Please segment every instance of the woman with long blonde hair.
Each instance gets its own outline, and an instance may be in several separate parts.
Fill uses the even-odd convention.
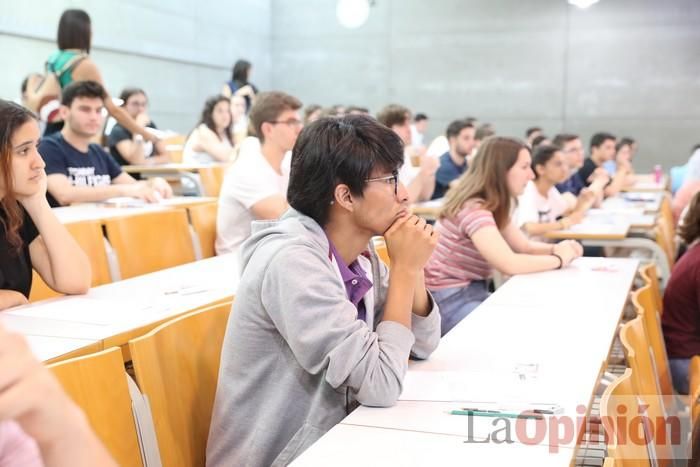
[[[534,178],[529,148],[517,139],[494,136],[483,141],[471,166],[448,193],[435,229],[440,233],[440,240],[425,269],[426,284],[438,303],[442,317],[442,335],[446,333],[489,296],[486,281],[494,268],[507,275],[535,272],[561,268],[582,254],[582,248],[577,242],[569,241],[552,244],[530,241],[512,220],[517,198],[523,191],[527,183]]]

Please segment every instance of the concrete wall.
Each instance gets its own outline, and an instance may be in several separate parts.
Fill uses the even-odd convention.
[[[272,86],[289,90],[307,103],[366,105],[374,111],[393,101],[432,116],[430,133],[437,136],[454,117],[474,116],[494,124],[498,133],[522,136],[527,126],[541,125],[549,136],[563,130],[579,133],[587,140],[594,131],[607,130],[619,136],[633,136],[641,143],[636,168],[647,171],[658,160],[666,167],[686,161],[691,145],[700,142],[700,4],[697,0],[673,0],[667,3],[650,0],[603,0],[586,11],[567,5],[565,0],[436,0],[377,0],[366,25],[356,30],[344,30],[335,20],[335,2],[328,0],[272,0]]]
[[[153,118],[160,126],[186,132],[194,125],[205,97],[218,92],[234,60],[243,56],[254,63],[253,81],[262,89],[279,88],[299,96],[305,103],[366,105],[375,111],[389,102],[398,102],[432,116],[431,135],[440,134],[452,118],[472,115],[493,123],[499,133],[520,136],[527,126],[540,125],[551,135],[562,130],[578,132],[586,139],[595,131],[603,129],[637,138],[641,144],[637,170],[647,170],[659,159],[665,167],[684,161],[692,144],[700,141],[700,4],[697,0],[604,0],[585,11],[567,5],[565,0],[377,0],[367,24],[356,30],[346,30],[337,25],[334,0],[120,0],[0,0],[0,54],[3,58],[0,97],[15,98],[22,78],[30,71],[39,71],[54,45],[57,22],[63,8],[80,6],[91,14],[94,27],[94,57],[112,95],[128,85],[140,85],[149,93]]]
[[[60,14],[66,7],[83,8],[90,14],[93,25],[93,49],[91,56],[100,69],[109,92],[117,96],[125,86],[135,85],[144,88],[149,95],[152,119],[161,127],[187,132],[194,126],[207,96],[218,93],[223,83],[229,79],[231,66],[236,59],[243,57],[254,63],[252,81],[262,88],[270,87],[270,0],[170,0],[166,2],[155,0],[26,0],[0,0],[0,54],[3,58],[3,71],[0,75],[0,96],[7,99],[18,98],[20,82],[30,71],[41,71],[46,58],[55,48],[55,37]]]

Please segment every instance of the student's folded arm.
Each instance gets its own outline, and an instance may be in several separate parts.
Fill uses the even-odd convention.
[[[16,306],[27,304],[28,302],[27,298],[21,293],[14,290],[0,289],[0,311]]]
[[[562,228],[561,223],[557,222],[551,222],[541,223],[533,222],[529,222],[524,224],[522,228],[528,235],[532,236],[536,236],[543,235],[551,231],[559,230]]]
[[[411,329],[415,339],[414,345],[411,349],[411,356],[417,359],[427,359],[438,346],[440,341],[440,322],[441,318],[437,304],[424,284],[423,276],[421,275],[420,280],[421,284],[417,284],[415,294],[416,296],[422,293],[427,294],[429,311],[427,315],[422,316],[412,312]],[[383,310],[386,302],[386,298],[389,285],[390,272],[384,263],[377,258],[382,279],[375,284],[375,287],[379,287],[378,292],[378,303],[375,304],[375,309]],[[375,328],[381,321],[384,313],[377,313],[375,316]],[[414,295],[414,306],[415,308],[416,299]]]
[[[65,294],[82,294],[88,291],[91,281],[91,267],[87,256],[63,225],[50,213],[54,219],[49,218],[36,223],[41,235],[35,238],[29,245],[29,250],[33,268],[37,271],[42,278],[52,289]]]
[[[73,186],[65,175],[61,174],[52,174],[47,176],[48,192],[62,205],[69,205],[73,203],[86,202],[96,202],[103,201],[111,197],[124,196],[124,188],[114,184],[110,185],[89,187],[77,186]]]
[[[488,263],[496,269],[508,275],[512,275],[526,273],[543,271],[552,269],[557,266],[559,261],[556,257],[547,255],[537,255],[516,253],[495,226],[486,226],[479,229],[471,235],[471,239],[480,253]]]
[[[535,255],[550,254],[553,248],[552,244],[531,240],[519,229],[512,223],[509,223],[501,232],[502,236],[507,244],[511,247],[514,252],[529,255]]]
[[[198,136],[198,146],[205,152],[220,162],[225,162],[230,160],[234,150],[230,145],[223,143],[213,131],[206,127],[201,126],[197,128]]]
[[[618,171],[613,177],[611,181],[604,189],[604,193],[606,197],[615,196],[621,191],[624,186],[626,174],[626,172]]]
[[[145,162],[145,157],[142,143],[137,143],[130,139],[126,139],[116,143],[115,146],[120,155],[132,165],[141,164]]]
[[[327,383],[334,388],[348,387],[361,404],[371,406],[389,406],[394,404],[401,392],[409,355],[414,339],[412,332],[401,324],[389,321],[381,322],[373,333],[363,321],[357,319],[357,309],[347,298],[346,292],[326,254],[313,247],[294,245],[278,252],[266,270],[261,289],[262,302],[271,319],[293,353],[299,365],[312,374],[324,373]]]

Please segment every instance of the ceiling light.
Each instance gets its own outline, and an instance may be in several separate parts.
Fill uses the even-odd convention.
[[[370,6],[369,0],[338,0],[336,9],[336,13],[339,23],[343,26],[349,29],[355,29],[365,24],[369,16]]]
[[[585,9],[598,2],[600,0],[568,0],[568,3],[572,5],[576,6],[581,9]]]

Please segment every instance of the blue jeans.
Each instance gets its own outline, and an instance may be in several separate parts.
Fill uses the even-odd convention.
[[[688,378],[690,358],[669,358],[669,364],[673,385],[676,391],[680,394],[687,395],[689,391],[689,383]]]
[[[430,291],[438,305],[441,317],[441,335],[444,336],[448,332],[463,319],[489,296],[487,288],[486,281],[472,281],[469,285],[461,287],[455,287],[431,290]]]

